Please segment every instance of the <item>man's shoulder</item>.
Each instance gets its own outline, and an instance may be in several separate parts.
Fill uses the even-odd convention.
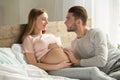
[[[91,33],[95,33],[93,34],[100,33],[104,33],[104,31],[99,28],[92,28],[88,31]]]

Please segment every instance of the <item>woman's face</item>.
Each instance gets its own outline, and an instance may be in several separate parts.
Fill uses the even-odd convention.
[[[36,22],[35,30],[40,31],[46,30],[48,22],[48,16],[46,12],[43,13],[43,14],[37,17]]]

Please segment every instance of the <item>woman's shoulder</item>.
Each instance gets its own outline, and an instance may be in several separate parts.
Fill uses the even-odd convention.
[[[25,39],[29,39],[34,38],[30,35],[28,35],[28,37],[27,35]]]
[[[23,41],[23,44],[28,44],[32,42],[32,36],[29,35],[25,37]]]
[[[25,37],[24,41],[28,40],[26,41],[31,40],[34,38],[30,35],[29,35]]]

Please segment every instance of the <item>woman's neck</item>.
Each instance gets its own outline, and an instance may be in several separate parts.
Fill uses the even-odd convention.
[[[34,31],[34,35],[42,35],[42,30],[35,29]]]

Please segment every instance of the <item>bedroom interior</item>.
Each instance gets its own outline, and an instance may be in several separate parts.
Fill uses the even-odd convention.
[[[76,79],[72,79],[64,77],[57,76],[53,76],[49,75],[43,70],[34,66],[30,65],[27,64],[22,53],[20,44],[21,42],[21,36],[24,31],[24,30],[26,26],[26,24],[21,24],[19,25],[9,25],[1,26],[0,29],[0,65],[1,63],[0,68],[0,73],[5,75],[0,75],[0,80],[10,80],[8,79],[13,80],[78,80]],[[69,47],[71,40],[76,36],[72,33],[68,33],[66,30],[66,27],[64,23],[64,21],[50,21],[48,24],[48,28],[47,33],[52,33],[59,37],[60,37],[61,41],[62,41],[63,45],[64,48]],[[89,26],[91,25],[91,21],[89,18],[87,24]],[[85,80],[87,79],[83,79],[81,80]],[[10,76],[7,75],[9,74]],[[30,74],[31,73],[33,74]],[[18,76],[15,76],[16,75]],[[5,78],[7,79],[4,79]]]
[[[1,65],[0,66],[0,80],[46,80],[78,80],[76,79],[72,79],[64,77],[57,76],[52,76],[48,75],[45,71],[36,67],[30,65],[26,65],[26,62],[23,55],[21,51],[21,48],[19,44],[21,44],[21,37],[24,31],[27,21],[27,16],[30,9],[36,7],[40,7],[44,8],[48,11],[49,19],[48,28],[47,33],[52,33],[59,37],[60,37],[61,40],[63,44],[63,47],[69,47],[70,45],[71,40],[74,39],[75,35],[74,33],[69,33],[66,31],[66,27],[64,23],[65,18],[68,8],[74,5],[81,5],[85,7],[87,9],[89,17],[87,24],[88,26],[92,27],[96,27],[100,28],[108,34],[116,47],[120,48],[120,35],[119,37],[120,31],[120,1],[118,0],[67,0],[49,0],[51,1],[45,0],[0,0],[0,55],[0,64],[3,64]],[[29,74],[32,73],[33,73],[33,75]]]
[[[108,33],[111,39],[115,45],[115,46],[119,44],[120,44],[120,38],[119,34],[120,30],[120,0],[96,0],[68,0],[70,1],[64,0],[54,0],[50,1],[36,0],[24,0],[26,1],[20,0],[10,0],[12,1],[6,0],[0,0],[0,26],[7,25],[25,24],[27,23],[27,15],[31,8],[37,7],[41,7],[46,9],[48,13],[49,17],[49,21],[64,21],[65,19],[66,14],[68,9],[69,8],[74,5],[81,5],[85,7],[87,9],[89,18],[92,20],[91,24],[92,27],[96,27],[100,28],[107,33]],[[47,5],[44,5],[45,4]]]

